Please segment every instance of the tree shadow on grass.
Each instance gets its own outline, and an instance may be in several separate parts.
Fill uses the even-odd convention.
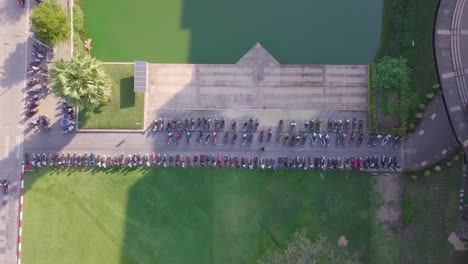
[[[128,108],[136,106],[135,105],[135,93],[133,90],[134,80],[134,76],[130,77],[124,78],[120,80],[120,109]]]
[[[78,127],[81,128],[92,118],[92,114],[98,114],[102,112],[102,107],[98,107],[98,108],[92,110],[84,109],[80,109],[78,113]]]

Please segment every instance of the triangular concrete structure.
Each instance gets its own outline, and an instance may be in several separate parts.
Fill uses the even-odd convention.
[[[278,61],[259,43],[256,43],[237,63],[237,65],[241,66],[254,67],[279,67],[280,65]]]

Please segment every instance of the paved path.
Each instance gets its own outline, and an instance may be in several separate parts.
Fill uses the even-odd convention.
[[[468,6],[465,0],[441,0],[437,16],[435,32],[435,51],[438,70],[445,101],[454,130],[458,141],[466,154],[468,150],[468,88],[467,84],[468,64],[468,49],[466,49],[468,42]]]
[[[427,107],[423,119],[415,131],[415,133],[409,135],[404,144],[404,161],[405,167],[413,169],[421,169],[431,165],[436,162],[453,153],[458,147],[458,145],[451,129],[446,111],[443,104],[443,100],[441,95],[437,95]]]
[[[280,109],[284,111],[293,110],[342,110],[367,112],[368,106],[368,65],[281,65],[258,43],[243,56],[237,64],[149,64],[149,109],[229,109],[233,110]]]
[[[21,120],[23,95],[22,90],[24,86],[25,72],[25,66],[27,50],[27,12],[28,8],[21,8],[17,1],[9,0],[0,0],[0,46],[2,47],[0,51],[0,104],[1,108],[0,115],[0,165],[1,171],[0,178],[7,177],[11,184],[10,192],[6,196],[0,194],[1,203],[0,206],[0,263],[5,264],[9,264],[16,263],[17,250],[18,224],[19,185],[22,145],[22,127]]]

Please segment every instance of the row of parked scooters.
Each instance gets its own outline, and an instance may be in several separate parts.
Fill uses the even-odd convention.
[[[39,100],[43,98],[48,94],[50,90],[47,86],[47,84],[49,77],[49,72],[47,67],[45,63],[43,63],[46,57],[48,50],[46,46],[35,40],[32,46],[32,55],[34,56],[34,60],[30,62],[26,72],[31,78],[27,80],[26,87],[26,93],[28,97],[26,104],[26,116],[31,117],[38,113]],[[39,85],[39,87],[35,86]]]
[[[363,158],[359,157],[344,157],[346,158],[335,157],[327,158],[323,156],[319,157],[291,156],[293,157],[281,156],[276,158],[260,156],[246,156],[238,157],[218,154],[217,156],[213,155],[203,154],[187,155],[157,154],[153,152],[152,154],[130,154],[126,157],[124,154],[111,156],[101,155],[93,153],[80,155],[75,154],[38,154],[34,153],[30,154],[26,153],[24,159],[24,164],[30,167],[87,167],[110,168],[155,167],[222,167],[252,169],[299,169],[306,170],[310,169],[331,170],[351,169],[359,171],[364,170],[380,169],[385,170],[392,169],[397,171],[400,167],[400,159],[397,157],[382,156],[380,158],[376,156]]]
[[[250,118],[242,122],[242,133],[238,136],[237,124],[237,120],[231,120],[230,129],[225,129],[226,121],[222,118],[208,118],[204,117],[195,119],[158,119],[153,122],[153,132],[164,131],[168,132],[167,141],[168,144],[179,144],[185,134],[186,144],[191,143],[193,134],[196,133],[196,142],[216,145],[218,140],[218,133],[223,132],[223,143],[226,144],[230,143],[235,144],[239,138],[242,145],[250,144],[254,142],[254,137],[257,137],[260,144],[264,142],[264,139],[268,143],[274,140],[276,145],[304,146],[309,140],[310,146],[319,145],[326,146],[330,146],[330,133],[335,135],[336,145],[354,145],[359,146],[363,143],[364,137],[364,120],[350,119],[329,119],[327,123],[327,128],[322,130],[320,119],[315,119],[304,122],[303,126],[299,129],[296,121],[292,120],[289,125],[289,128],[285,129],[283,120],[279,120],[275,137],[273,137],[273,129],[261,129],[259,120]],[[398,148],[403,140],[401,136],[370,134],[368,141],[368,146],[386,145]],[[258,132],[258,137],[254,135]]]

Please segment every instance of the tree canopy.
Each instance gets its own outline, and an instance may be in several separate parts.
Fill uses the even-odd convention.
[[[104,104],[110,100],[112,85],[110,78],[105,72],[101,62],[87,54],[77,54],[69,61],[60,60],[54,63],[50,71],[51,80],[53,84],[53,90],[54,94],[66,99],[69,103],[89,109],[94,109]]]
[[[288,244],[286,249],[282,251],[270,252],[259,260],[258,259],[258,264],[296,264],[300,263],[309,264],[317,264],[321,263],[334,264],[357,264],[356,257],[355,255],[350,255],[343,249],[336,249],[326,241],[326,238],[319,236],[313,241],[308,238],[305,231],[303,230],[294,234],[294,237]]]
[[[376,63],[374,67],[374,74],[375,86],[380,89],[387,91],[399,91],[407,87],[409,83],[410,79],[410,74],[411,70],[407,64],[407,60],[401,57],[399,58],[394,58],[389,56],[385,56]]]
[[[65,41],[69,37],[70,31],[70,21],[68,13],[54,0],[50,0],[42,3],[32,12],[31,19],[32,26],[39,39],[43,42],[47,44],[54,44],[59,43]]]

